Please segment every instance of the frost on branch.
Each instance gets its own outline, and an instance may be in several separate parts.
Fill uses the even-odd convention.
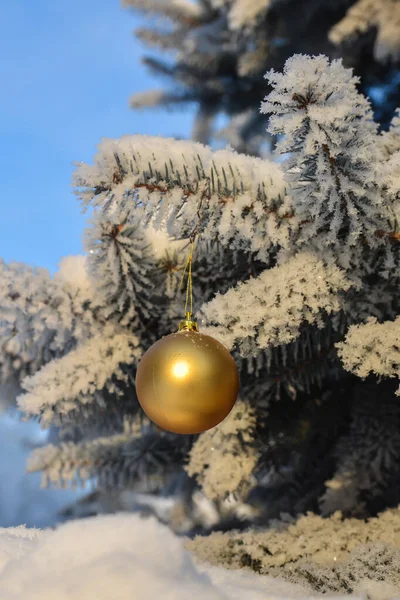
[[[373,373],[386,377],[400,377],[400,316],[394,322],[390,321],[379,323],[372,317],[367,323],[351,326],[344,341],[337,344],[339,355],[346,369],[363,378]],[[400,395],[400,390],[396,393]]]
[[[400,586],[398,563],[400,556],[400,512],[397,507],[367,521],[360,519],[343,519],[339,511],[327,520],[311,513],[298,519],[295,523],[279,523],[277,529],[270,528],[266,530],[255,529],[242,532],[214,532],[208,536],[198,536],[186,542],[186,547],[200,559],[207,563],[231,569],[247,568],[260,574],[266,574],[304,585],[315,592],[338,592],[342,594],[355,593],[377,599],[397,597]],[[386,582],[387,587],[383,595],[376,594],[373,585],[379,581]]]
[[[258,459],[258,455],[253,442],[256,421],[254,411],[248,403],[238,400],[230,415],[218,426],[201,434],[190,451],[188,464],[186,470],[190,476],[195,476],[206,496],[213,500],[222,500],[233,493],[237,497],[246,497],[251,485],[252,473]]]
[[[65,420],[77,418],[76,411],[80,411],[81,418],[85,418],[85,413],[93,409],[91,404],[96,403],[96,408],[100,413],[105,404],[102,392],[107,392],[116,396],[122,395],[129,380],[129,373],[122,366],[135,364],[140,356],[137,338],[130,333],[116,330],[112,325],[106,325],[101,333],[85,342],[61,358],[54,359],[34,375],[23,380],[21,385],[26,392],[18,398],[18,405],[21,410],[29,415],[39,415],[43,425],[60,424]]]
[[[361,34],[365,34],[376,29],[377,33],[373,49],[375,59],[380,62],[385,62],[389,59],[396,61],[400,59],[400,39],[399,35],[400,23],[400,8],[399,3],[395,0],[358,0],[348,11],[344,18],[331,29],[329,36],[330,40],[336,44],[341,44],[355,38]]]
[[[293,201],[294,209],[301,226],[300,241],[306,241],[319,236],[321,245],[328,243],[339,248],[359,244],[362,236],[371,247],[379,243],[375,232],[386,228],[386,210],[382,197],[379,163],[381,156],[377,142],[377,129],[368,100],[356,90],[357,78],[337,60],[331,62],[324,56],[312,57],[296,55],[286,61],[283,73],[269,71],[267,78],[273,89],[262,106],[263,113],[271,113],[268,131],[273,134],[285,134],[277,146],[277,153],[289,153],[289,157],[282,164]]]
[[[34,373],[53,358],[61,355],[95,328],[92,311],[93,297],[82,262],[83,257],[68,257],[62,261],[60,270],[52,280],[47,269],[36,269],[17,263],[6,264],[0,260],[0,382],[12,381]],[[71,277],[71,271],[74,273],[75,282]]]
[[[154,279],[155,263],[149,255],[149,244],[144,233],[140,231],[140,225],[128,222],[127,215],[119,214],[117,219],[97,211],[92,223],[92,227],[86,228],[86,249],[89,253],[88,258],[89,267],[93,280],[93,286],[100,294],[99,302],[103,305],[102,316],[106,319],[112,318],[124,326],[128,326],[134,329],[140,327],[149,317],[152,307],[150,297],[153,285],[151,278],[152,274]]]
[[[272,244],[287,245],[290,232],[297,224],[285,192],[284,180],[279,166],[270,161],[238,154],[232,151],[224,150],[213,152],[209,148],[198,143],[138,135],[122,137],[118,140],[102,140],[93,166],[82,164],[77,168],[74,180],[78,195],[85,206],[91,204],[118,216],[121,212],[136,222],[140,219],[142,224],[149,223],[156,228],[165,227],[173,238],[188,237],[196,226],[205,239],[214,240],[217,236],[221,244],[257,252],[265,259]]]
[[[217,337],[231,349],[235,344],[243,355],[255,355],[262,349],[289,343],[299,335],[301,324],[316,324],[321,328],[324,323],[324,316],[337,313],[342,309],[342,292],[349,290],[351,286],[343,271],[333,263],[326,263],[313,254],[305,251],[299,253],[282,265],[266,270],[257,277],[230,289],[226,294],[217,296],[207,304],[202,307],[201,314],[210,326],[207,330],[209,334]]]
[[[57,446],[51,445],[35,450],[28,461],[28,472],[43,471],[43,483],[64,487],[70,484],[80,483],[89,479],[95,479],[99,488],[111,490],[129,487],[130,491],[149,493],[159,492],[166,485],[172,474],[178,471],[182,465],[184,457],[188,449],[188,439],[182,436],[174,439],[167,435],[143,431],[141,437],[128,432],[106,437],[99,437],[93,440],[76,444],[69,442]]]

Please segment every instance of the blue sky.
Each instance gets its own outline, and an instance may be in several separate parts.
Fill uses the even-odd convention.
[[[0,175],[1,179],[0,212],[1,217],[0,256],[7,261],[14,260],[47,267],[53,271],[62,256],[81,252],[81,241],[85,218],[71,191],[70,182],[73,161],[91,161],[101,137],[115,137],[130,133],[147,133],[153,135],[187,135],[190,125],[190,114],[169,113],[161,111],[132,112],[128,105],[129,96],[136,91],[157,87],[162,83],[149,76],[140,64],[142,49],[131,34],[138,20],[132,12],[122,8],[117,0],[3,0],[0,4],[0,21],[3,25],[0,40]]]

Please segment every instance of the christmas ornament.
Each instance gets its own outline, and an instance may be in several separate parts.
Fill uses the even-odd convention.
[[[192,249],[183,274],[182,280],[188,275],[185,312],[186,318],[179,324],[179,331],[157,341],[144,355],[138,367],[136,379],[136,389],[139,402],[145,413],[155,424],[164,429],[178,434],[196,434],[212,428],[222,421],[229,413],[235,404],[239,387],[238,371],[234,360],[228,350],[219,342],[210,336],[201,333],[196,322],[192,318],[192,311],[187,309],[189,297],[192,310],[192,272],[193,242]]]

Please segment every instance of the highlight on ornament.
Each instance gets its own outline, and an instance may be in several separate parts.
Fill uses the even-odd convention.
[[[139,364],[136,379],[136,389],[139,402],[147,416],[159,427],[168,431],[181,434],[196,434],[212,428],[220,423],[231,411],[236,401],[239,388],[239,376],[235,361],[225,346],[212,337],[201,333],[197,323],[192,317],[193,300],[192,295],[192,266],[194,241],[192,241],[190,254],[185,266],[181,284],[187,275],[185,319],[180,322],[178,331],[160,339],[147,350]]]
[[[190,373],[190,369],[189,364],[185,361],[179,361],[173,366],[172,371],[173,375],[178,379],[182,379],[183,378]]]

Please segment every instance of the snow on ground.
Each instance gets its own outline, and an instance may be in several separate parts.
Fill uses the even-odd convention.
[[[0,529],[0,572],[10,560],[16,560],[24,556],[39,539],[44,532],[34,528],[28,529],[24,525],[17,527]]]
[[[0,530],[0,600],[244,600],[281,600],[309,596],[302,588],[285,582],[243,571],[228,571],[195,563],[183,546],[183,540],[153,518],[144,519],[131,513],[96,517],[64,524],[55,529],[42,531],[19,528]]]

